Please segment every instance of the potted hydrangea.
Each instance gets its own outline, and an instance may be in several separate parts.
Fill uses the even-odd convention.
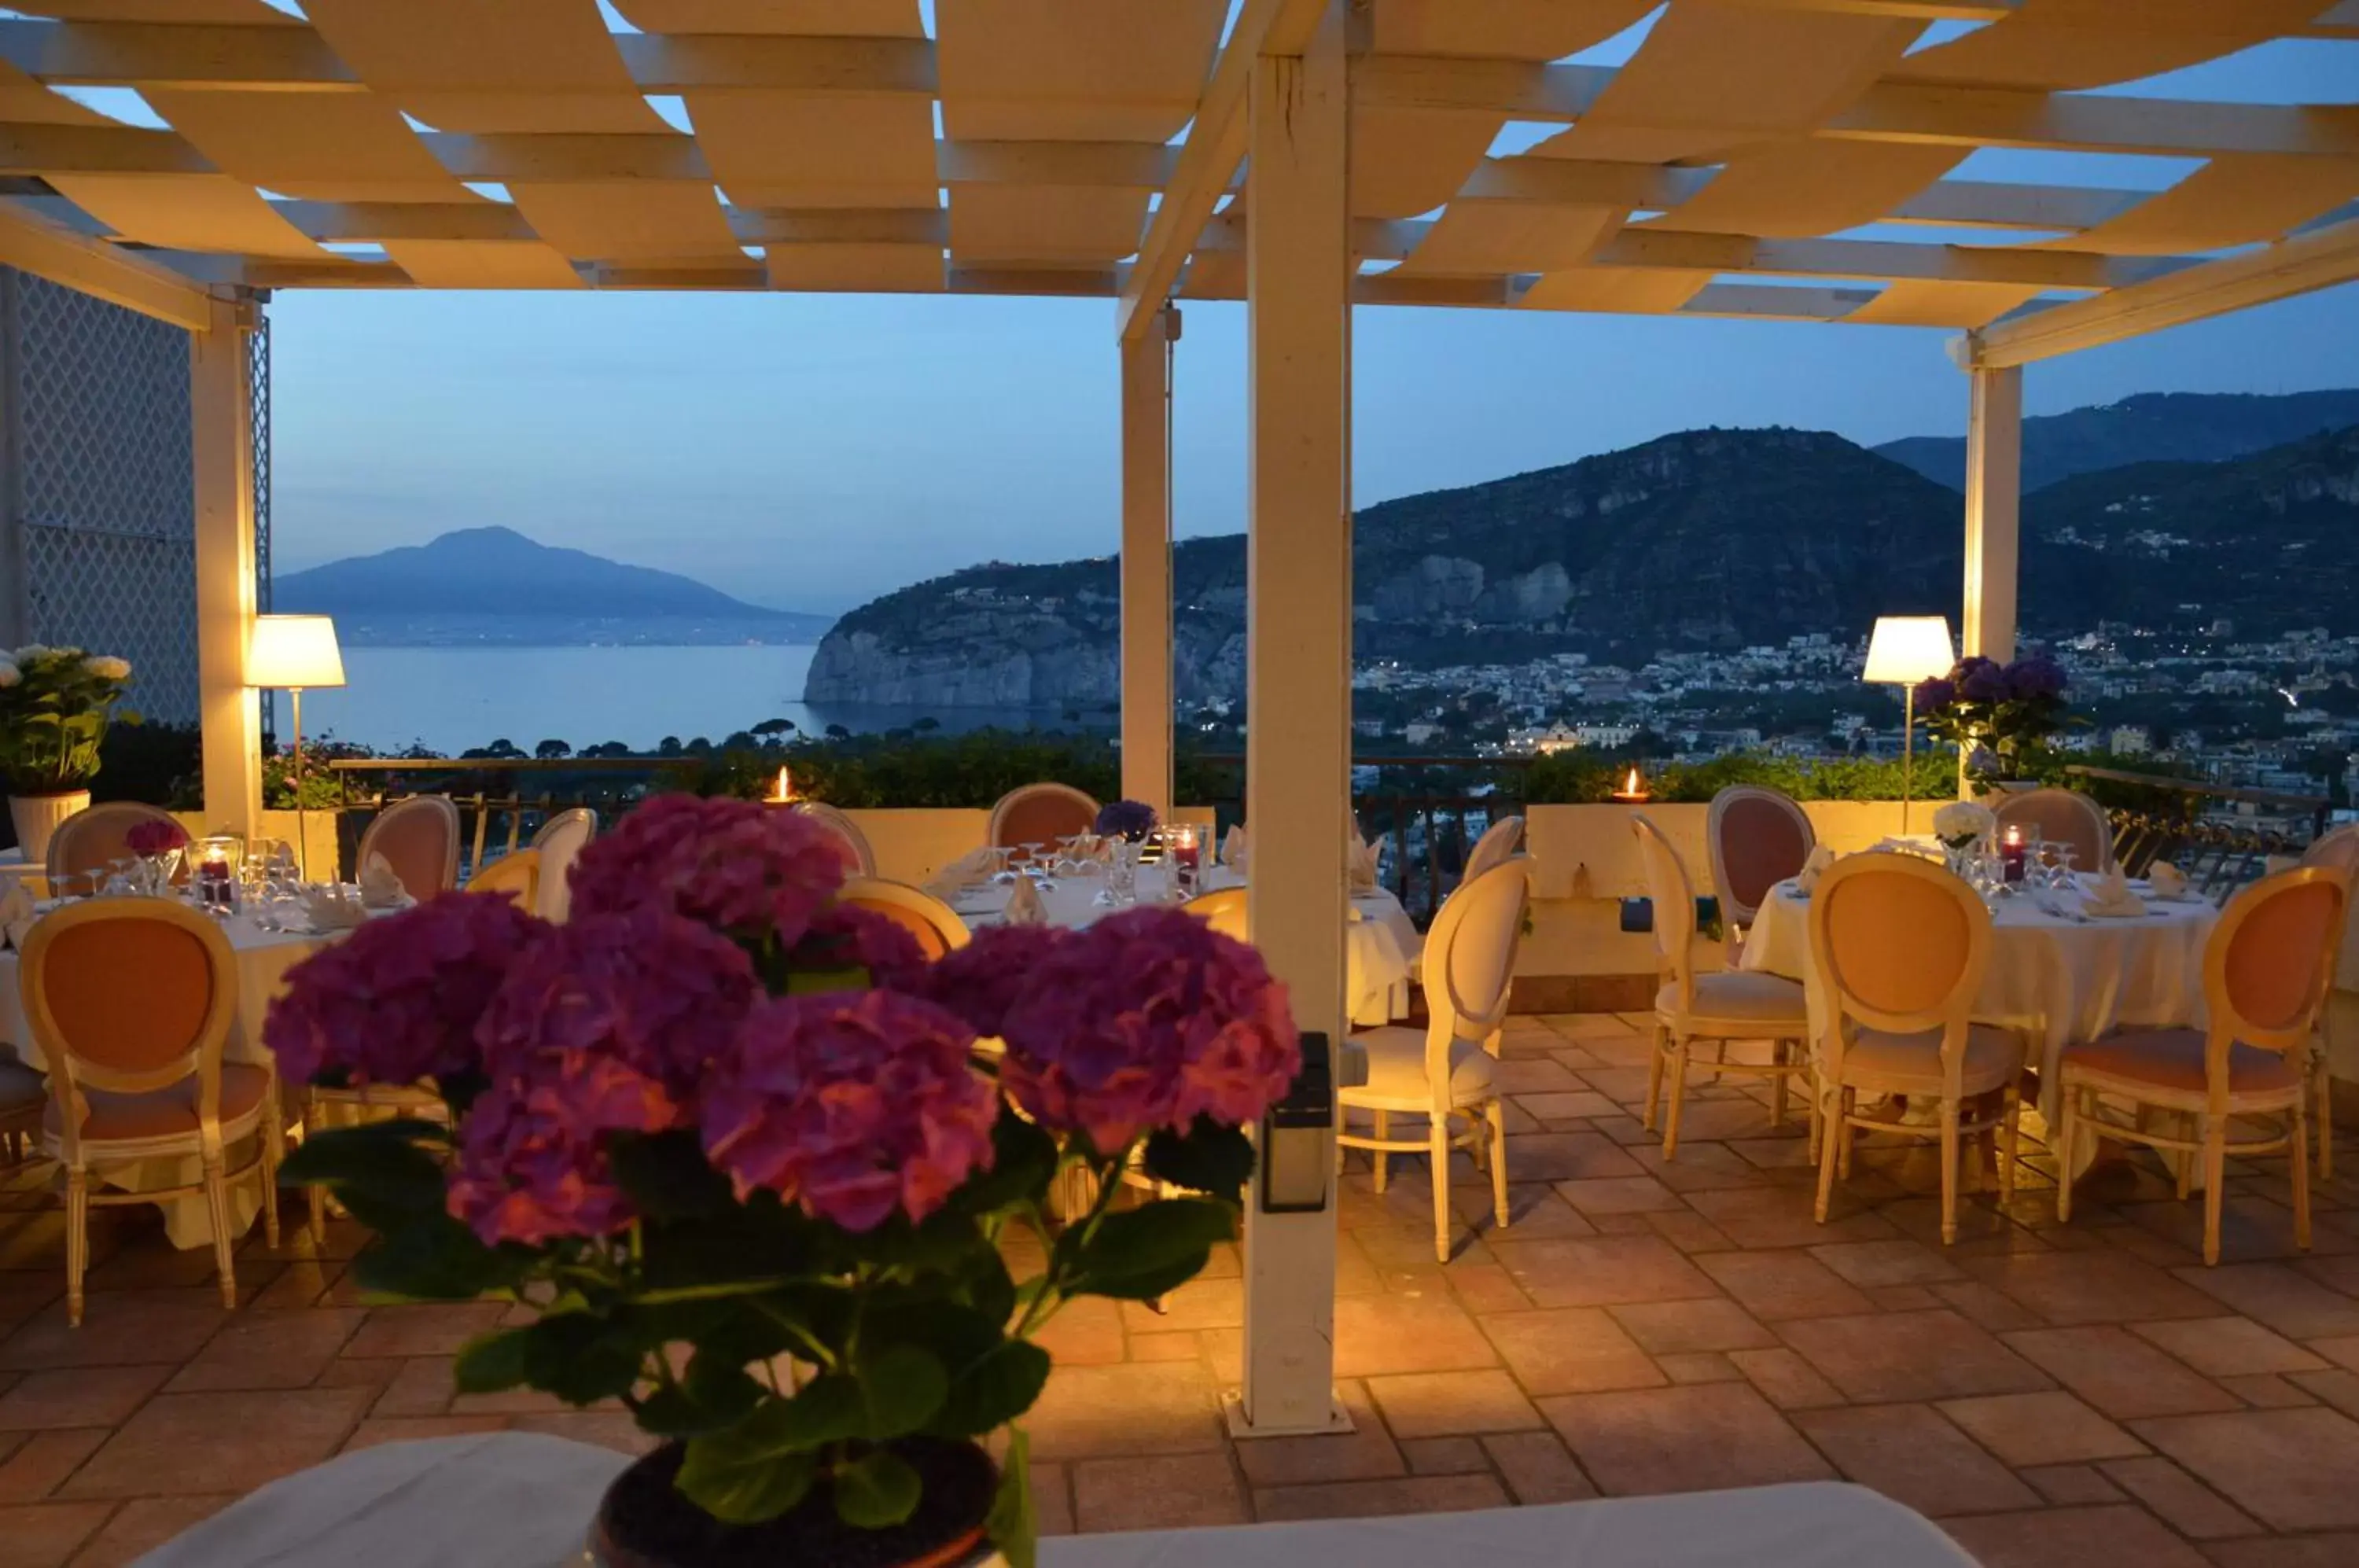
[[[1960,659],[1948,676],[1921,683],[1915,691],[1916,715],[1928,731],[1956,745],[1975,781],[1993,782],[2017,779],[2052,735],[2080,721],[2069,713],[2069,678],[2056,660],[2045,655],[2035,655],[2004,665],[1977,655]]]
[[[133,670],[121,658],[86,654],[80,648],[27,645],[0,657],[0,779],[5,779],[16,843],[27,861],[41,861],[56,826],[90,804],[89,785],[99,770],[102,746],[112,722],[137,723],[137,715],[120,707]]]
[[[288,1181],[327,1184],[378,1237],[353,1265],[363,1287],[414,1300],[507,1299],[528,1310],[463,1348],[454,1376],[466,1392],[528,1386],[578,1404],[619,1400],[662,1444],[615,1480],[591,1530],[595,1560],[636,1568],[751,1561],[953,1564],[995,1547],[1018,1565],[1032,1556],[1023,1416],[1051,1371],[1037,1334],[1074,1296],[1154,1299],[1194,1276],[1232,1227],[1253,1154],[1244,1132],[1290,1084],[1300,1054],[1283,994],[1252,950],[1169,908],[1122,911],[1081,931],[999,927],[933,964],[894,921],[836,900],[842,865],[816,822],[747,801],[662,796],[585,849],[572,872],[571,919],[551,927],[495,896],[448,894],[367,926],[295,968],[265,1035],[289,1081],[435,1084],[451,1123],[390,1121],[314,1135],[288,1164]],[[1051,1184],[1078,1168],[1094,1199],[1059,1225],[1048,1219]],[[1185,1195],[1129,1203],[1122,1176],[1133,1167]]]

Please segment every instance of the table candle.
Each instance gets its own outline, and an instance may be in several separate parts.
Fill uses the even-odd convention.
[[[2027,849],[2024,830],[2019,826],[2009,825],[2003,830],[1999,849],[2005,881],[2011,883],[2021,882],[2025,877]]]

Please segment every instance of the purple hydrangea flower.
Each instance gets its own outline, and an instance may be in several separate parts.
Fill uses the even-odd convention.
[[[2054,659],[2045,655],[2036,655],[2014,662],[2005,669],[2005,677],[2015,698],[2029,700],[2061,697],[2069,683],[2065,671]]]
[[[448,892],[392,916],[365,922],[342,942],[326,947],[288,971],[286,992],[270,1007],[262,1036],[288,1083],[309,1083],[332,1071],[356,1083],[406,1084],[478,1069],[483,1058],[475,1039],[476,1027],[512,969],[547,940],[555,928],[524,912],[506,897]]]
[[[731,1057],[717,1064],[704,1088],[701,1114],[705,1146],[715,1165],[730,1174],[740,1196],[766,1187],[810,1214],[858,1233],[873,1229],[897,1211],[917,1223],[932,1214],[973,1171],[989,1168],[997,1097],[990,1083],[967,1064],[975,1037],[960,1019],[930,1003],[881,990],[791,996],[766,1003],[746,1019]]]
[[[869,908],[838,904],[819,915],[791,957],[797,971],[864,969],[873,986],[904,992],[922,990],[929,963],[912,931],[887,915]]]
[[[660,1083],[614,1056],[571,1049],[530,1058],[522,1074],[505,1079],[474,1101],[461,1127],[456,1168],[448,1185],[448,1209],[491,1246],[506,1240],[535,1246],[558,1237],[610,1236],[631,1223],[636,1213],[613,1177],[603,1140],[612,1132],[658,1132],[682,1124],[683,1114]]]
[[[981,1038],[1003,1036],[1006,1016],[1027,986],[1031,974],[1073,933],[1064,928],[1042,924],[986,926],[975,931],[968,945],[945,955],[927,969],[919,986],[921,994],[964,1021]]]
[[[1946,710],[1957,700],[1958,692],[1955,683],[1945,678],[1936,678],[1920,683],[1915,688],[1914,699],[1915,708],[1919,715],[1928,715]]]
[[[1112,1155],[1154,1127],[1186,1128],[1199,1114],[1233,1126],[1255,1121],[1287,1088],[1299,1066],[1299,1041],[1281,987],[1271,979],[1257,952],[1175,909],[1138,909],[1106,917],[1049,949],[1034,965],[1002,1022],[1007,1051],[1001,1080],[1013,1101],[1047,1127],[1084,1135],[1100,1154]]]
[[[797,943],[843,883],[844,866],[832,833],[809,816],[749,801],[675,794],[656,797],[625,817],[613,832],[600,835],[582,850],[571,869],[572,911],[576,917],[613,913],[651,904],[706,923],[743,942],[758,942],[772,937],[788,948]]]
[[[1134,843],[1142,841],[1159,825],[1159,818],[1154,807],[1145,802],[1125,798],[1102,807],[1093,822],[1094,832],[1103,836],[1118,836]]]
[[[2006,670],[1993,660],[1981,656],[1970,656],[1962,659],[1952,673],[1958,696],[1967,701],[1985,703],[2005,701],[2012,694]]]

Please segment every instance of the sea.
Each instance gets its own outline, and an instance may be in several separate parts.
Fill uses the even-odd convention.
[[[343,649],[347,685],[305,692],[302,716],[306,738],[331,736],[386,753],[420,746],[438,755],[454,755],[504,739],[528,753],[544,740],[560,739],[575,749],[616,741],[635,750],[654,751],[666,738],[718,740],[767,720],[783,718],[813,735],[836,724],[857,735],[906,726],[928,717],[950,732],[991,725],[1058,727],[1060,715],[1012,710],[935,710],[884,705],[806,705],[800,700],[814,646],[730,645],[726,646],[516,647],[504,646],[348,647]]]

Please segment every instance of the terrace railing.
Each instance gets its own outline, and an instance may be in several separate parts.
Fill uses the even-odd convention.
[[[658,756],[621,757],[341,758],[326,765],[337,786],[339,858],[347,875],[353,871],[361,831],[384,804],[410,794],[446,794],[461,811],[462,830],[462,879],[490,858],[520,847],[549,815],[576,807],[590,807],[609,820],[647,793],[665,771],[683,759]]]
[[[2216,895],[2261,876],[2270,855],[2296,855],[2328,830],[2332,804],[2327,797],[2214,784],[2201,780],[2074,765],[2065,770],[2074,783],[2105,805],[2114,828],[2115,858],[2131,876],[2141,875],[2157,861],[2172,861],[2206,894]]]

